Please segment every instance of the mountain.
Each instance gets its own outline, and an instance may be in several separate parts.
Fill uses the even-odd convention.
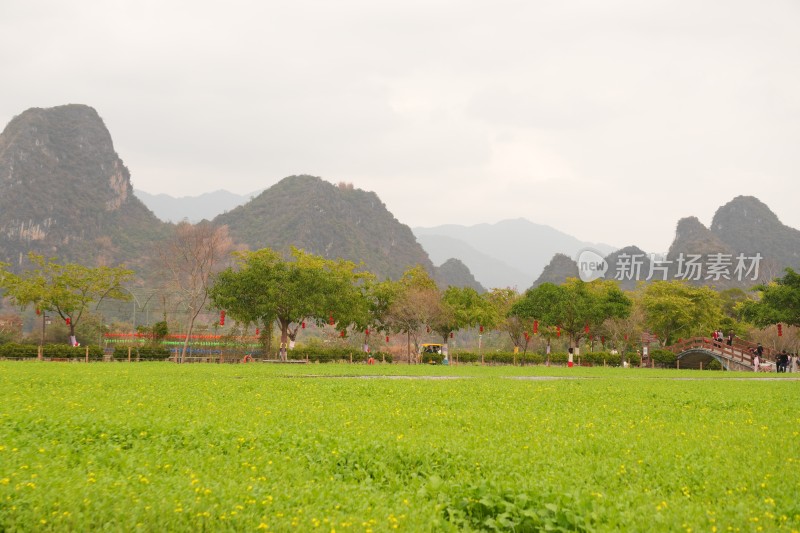
[[[473,275],[463,262],[457,259],[451,258],[446,261],[435,269],[434,277],[438,285],[443,289],[449,286],[466,287],[470,287],[474,289],[480,294],[487,290],[479,283],[478,283]]]
[[[575,278],[579,277],[579,270],[576,261],[566,255],[561,253],[557,253],[552,257],[551,261],[547,264],[538,278],[534,282],[532,286],[536,287],[544,283],[552,283],[558,285],[564,283],[566,279],[571,277]]]
[[[738,196],[718,209],[714,216],[709,230],[731,249],[750,258],[758,253],[764,258],[764,271],[768,279],[782,275],[785,267],[800,268],[800,231],[784,225],[768,207],[755,197],[749,196]]]
[[[408,227],[394,217],[375,193],[355,188],[350,184],[341,183],[337,186],[313,176],[302,175],[287,177],[263,192],[249,202],[213,219],[215,224],[228,226],[232,237],[253,249],[267,247],[284,251],[294,246],[327,258],[340,258],[364,264],[364,268],[383,278],[398,279],[406,269],[419,264],[433,274],[433,264]]]
[[[494,224],[480,224],[471,226],[445,225],[427,228],[417,227],[413,231],[432,258],[453,257],[461,259],[475,275],[476,279],[482,284],[489,287],[500,287],[515,286],[521,291],[529,287],[556,253],[576,256],[581,249],[592,248],[604,256],[616,249],[610,245],[585,242],[551,227],[520,218],[502,221]],[[458,255],[468,249],[476,251],[467,256]],[[501,277],[501,273],[510,277]]]
[[[417,239],[435,264],[439,264],[451,258],[457,258],[465,265],[469,265],[469,269],[476,278],[481,280],[480,284],[485,287],[497,288],[514,287],[521,291],[529,286],[531,282],[529,275],[506,264],[499,260],[479,251],[460,239],[439,235],[417,235]]]
[[[211,219],[226,212],[246,203],[263,191],[257,191],[244,196],[224,190],[219,190],[194,196],[175,197],[165,194],[152,194],[134,188],[134,193],[157,217],[163,221],[176,223],[185,220],[195,223],[205,219]]]
[[[152,242],[164,236],[168,226],[157,219],[133,193],[128,170],[114,149],[111,137],[101,118],[93,108],[83,105],[73,104],[44,109],[32,108],[13,118],[0,135],[0,259],[18,267],[22,264],[27,253],[31,251],[66,262],[77,262],[91,265],[127,262],[131,267],[143,261]]]
[[[634,290],[640,280],[645,280],[651,275],[651,263],[650,256],[636,246],[627,246],[612,253],[605,257],[608,269],[605,279],[618,279],[620,288],[624,290]],[[658,276],[659,272],[654,270],[653,273],[654,277]]]

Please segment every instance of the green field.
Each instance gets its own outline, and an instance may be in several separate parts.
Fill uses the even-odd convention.
[[[169,364],[0,362],[0,531],[63,530],[146,531],[392,531],[505,530],[528,531],[800,531],[800,382],[788,379],[756,379],[745,373],[588,368],[439,367],[392,365],[180,365]]]

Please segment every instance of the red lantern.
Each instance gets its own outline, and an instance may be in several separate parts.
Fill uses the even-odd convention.
[[[601,343],[604,344],[605,344],[605,337],[603,336],[601,336]]]
[[[628,336],[627,332],[624,336],[624,338],[627,342],[628,338]]]
[[[535,334],[539,333],[538,332],[539,325],[538,320],[534,320],[533,325],[533,333]]]
[[[219,325],[222,326],[226,325],[225,324],[225,318],[226,312],[225,310],[221,310],[220,313]]]
[[[586,334],[588,334],[590,330],[589,331],[589,327],[588,322],[585,326],[584,330]]]
[[[557,337],[560,337],[561,335],[561,330],[560,326],[557,326],[556,329]]]
[[[529,340],[529,336],[528,332],[524,332],[524,337],[527,342]]]
[[[386,343],[389,343],[390,340],[388,335],[386,335],[385,339]]]
[[[779,323],[777,325],[777,330],[778,336],[782,336],[782,325],[783,324]]]
[[[70,317],[66,317],[65,320],[66,325],[71,325],[71,319]]]
[[[304,329],[306,328],[306,324],[303,320],[301,323],[301,328]]]
[[[36,315],[40,315],[41,314],[41,310],[38,308],[36,308]]]
[[[345,332],[343,329],[340,333],[340,337],[343,338],[345,337]]]
[[[426,332],[429,333],[431,332],[429,331],[431,331],[429,326],[426,326]]]
[[[335,324],[334,319],[331,312],[331,314],[329,316],[329,325],[333,325]]]
[[[483,325],[480,325],[479,328],[480,333],[483,333],[484,331],[484,329]]]
[[[454,337],[454,333],[452,332],[450,332],[450,338],[453,339]]]
[[[256,328],[255,335],[258,336],[260,335],[260,329],[258,328]]]
[[[365,335],[367,335],[367,337],[370,333],[370,329],[369,331],[368,327],[365,331]]]

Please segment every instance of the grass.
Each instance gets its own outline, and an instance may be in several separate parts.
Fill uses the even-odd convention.
[[[438,367],[395,365],[177,365],[165,363],[75,364],[0,361],[0,531],[61,530],[160,531],[212,530],[343,531],[553,530],[558,531],[796,531],[800,529],[800,388],[796,380],[724,379],[755,377],[744,373],[595,368]],[[387,379],[391,376],[459,377],[464,379]],[[514,379],[563,376],[582,379]]]

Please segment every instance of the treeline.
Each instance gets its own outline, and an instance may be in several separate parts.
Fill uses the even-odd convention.
[[[752,293],[733,288],[721,292],[679,281],[652,282],[626,293],[612,280],[583,281],[573,278],[560,285],[545,283],[521,294],[510,288],[496,288],[482,294],[469,287],[440,288],[422,266],[407,269],[398,280],[380,280],[350,261],[331,260],[293,248],[288,257],[269,249],[230,252],[232,245],[224,227],[182,224],[161,251],[162,293],[164,318],[152,330],[155,337],[166,335],[169,325],[187,334],[179,359],[184,359],[192,332],[202,312],[220,312],[220,328],[226,319],[240,327],[271,332],[274,324],[278,331],[277,346],[271,346],[272,336],[263,334],[266,353],[277,353],[285,360],[308,324],[331,327],[343,339],[357,337],[362,345],[387,335],[403,335],[407,360],[418,360],[420,340],[434,338],[447,345],[459,332],[470,331],[479,344],[469,350],[486,358],[490,352],[481,344],[483,335],[493,331],[495,339],[503,339],[491,352],[505,351],[523,362],[530,352],[554,358],[567,347],[576,347],[585,358],[595,352],[613,356],[604,358],[607,364],[620,364],[644,342],[665,346],[678,340],[719,330],[760,342],[768,342],[775,348],[796,351],[797,336],[794,328],[800,321],[800,277],[791,269],[770,285],[756,287]],[[83,320],[90,320],[98,302],[107,299],[131,301],[134,271],[119,267],[90,267],[59,263],[31,254],[33,268],[19,274],[0,269],[0,286],[15,305],[56,316],[67,329],[71,345],[77,344],[76,329]],[[168,315],[169,309],[184,308],[183,324]],[[779,335],[775,324],[787,325]],[[461,359],[473,357],[461,349]]]

